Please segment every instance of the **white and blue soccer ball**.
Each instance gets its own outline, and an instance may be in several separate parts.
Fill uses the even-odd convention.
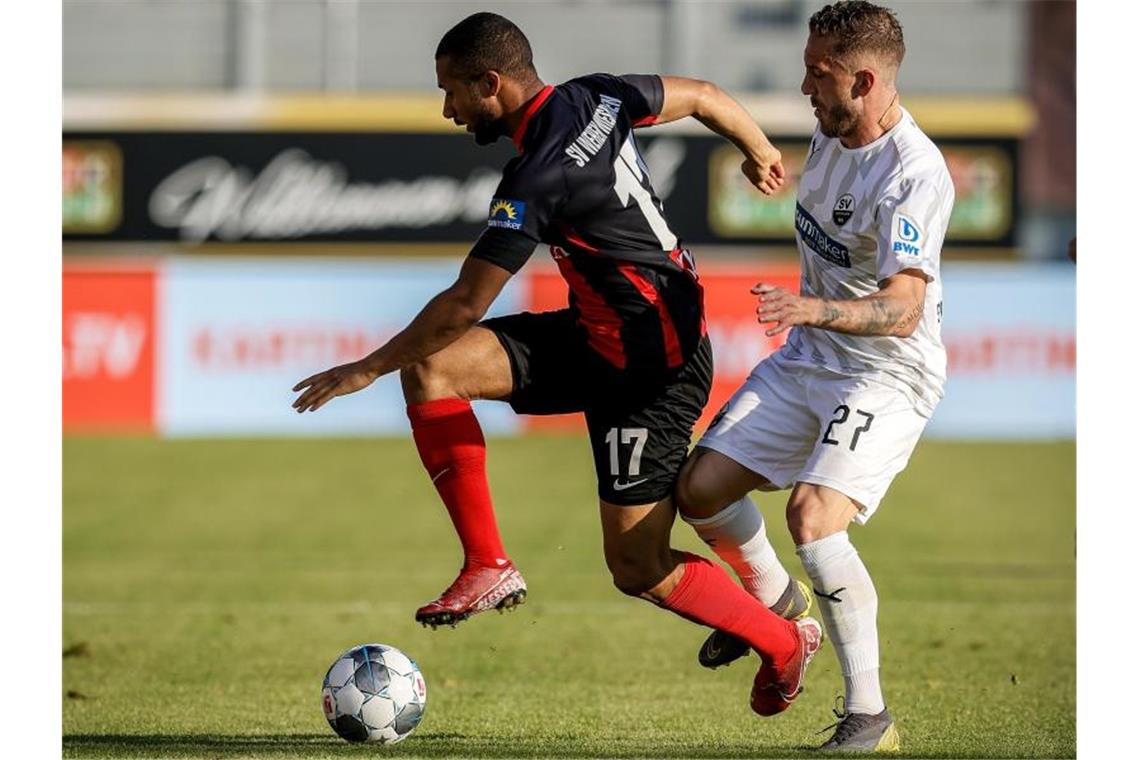
[[[326,719],[337,734],[350,742],[375,742],[390,744],[401,741],[411,734],[422,719],[426,704],[426,684],[417,664],[400,650],[390,646],[372,643],[360,645],[347,650],[335,660],[324,678],[322,693],[322,705]]]

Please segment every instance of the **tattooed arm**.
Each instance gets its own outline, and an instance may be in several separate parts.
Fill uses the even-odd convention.
[[[912,335],[922,317],[925,299],[926,277],[921,270],[903,270],[881,282],[879,292],[860,298],[847,300],[824,299],[800,296],[785,289],[764,283],[758,283],[751,291],[758,296],[757,319],[761,324],[776,323],[764,334],[774,336],[796,325],[802,325],[855,335],[907,337]]]

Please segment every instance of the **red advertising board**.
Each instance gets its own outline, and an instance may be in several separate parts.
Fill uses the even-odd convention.
[[[751,269],[739,266],[730,268],[701,268],[701,282],[704,292],[707,325],[714,352],[714,381],[709,401],[696,430],[701,430],[747,376],[756,363],[782,345],[787,333],[769,339],[755,319],[756,297],[749,292],[756,283],[761,281],[799,291],[799,272],[795,266],[765,265]],[[555,269],[541,270],[536,268],[529,273],[527,307],[529,311],[545,311],[566,308],[568,300],[567,286]],[[580,414],[524,418],[527,430],[580,429],[584,424]]]
[[[948,358],[949,373],[951,377],[987,377],[996,378],[1023,375],[1049,377],[1076,374],[1076,335],[1071,327],[1022,325],[1015,327],[995,327],[985,330],[952,332],[944,337]]]
[[[153,269],[142,267],[109,269],[65,267],[62,280],[63,328],[63,373],[62,396],[63,426],[66,431],[153,431],[155,415],[155,273]]]
[[[137,260],[89,260],[65,264],[63,276],[63,425],[66,432],[158,432],[164,435],[266,434],[309,435],[319,431],[313,421],[280,414],[291,398],[286,389],[303,373],[360,356],[398,330],[433,292],[454,276],[451,262],[424,271],[423,262],[344,263],[345,270],[296,262],[140,264]],[[943,276],[950,316],[942,329],[951,378],[930,429],[932,435],[962,438],[1066,437],[1074,433],[1075,342],[1072,268],[956,264]],[[749,289],[760,280],[798,290],[798,271],[794,265],[704,263],[701,270],[708,330],[714,350],[715,374],[711,395],[695,433],[699,432],[760,360],[779,348],[785,337],[767,338],[755,318],[756,301]],[[398,383],[392,379],[367,396],[367,413],[339,405],[320,417],[319,434],[406,434],[406,423]],[[555,268],[534,262],[496,307],[508,311],[545,311],[567,307],[567,287]],[[582,431],[581,414],[546,418],[495,413],[486,423],[496,434],[541,430]]]

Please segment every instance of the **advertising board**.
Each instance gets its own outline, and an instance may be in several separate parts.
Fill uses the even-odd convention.
[[[943,342],[947,349],[949,369],[945,395],[926,430],[931,437],[1001,439],[1069,438],[1075,436],[1075,373],[1076,353],[1074,272],[1069,264],[1003,265],[954,263],[943,266],[944,302]],[[715,379],[709,402],[697,428],[702,428],[759,361],[781,347],[786,334],[768,339],[754,319],[755,301],[749,290],[759,280],[798,290],[798,274],[795,268],[758,264],[750,274],[746,269],[701,268],[708,327],[714,350]],[[555,272],[539,272],[530,277],[527,301],[532,309],[560,308],[566,301],[566,288]],[[525,419],[526,430],[580,428],[580,414],[561,417]]]
[[[470,243],[480,234],[503,167],[515,154],[507,140],[481,149],[465,134],[334,132],[67,132],[64,137],[64,241],[176,241],[190,245],[211,242],[377,242]],[[638,131],[638,145],[672,229],[687,243],[792,245],[796,180],[809,142],[806,138],[774,137],[783,154],[790,182],[773,198],[757,194],[740,172],[740,151],[714,135],[658,133],[650,129]],[[939,138],[956,187],[957,200],[948,235],[948,245],[1010,247],[1016,222],[1017,142],[1011,138]]]
[[[144,266],[108,269],[69,266],[64,268],[62,283],[63,370],[62,387],[62,410],[64,426],[71,431],[127,430],[140,432],[153,430],[155,409],[156,323],[156,276],[153,270]]]
[[[1076,435],[1076,293],[1074,268],[1068,262],[1053,264],[958,264],[944,266],[944,303],[943,342],[948,352],[949,368],[945,395],[928,427],[928,435],[947,438],[1015,439],[1070,438]]]
[[[210,261],[176,258],[164,267],[162,405],[158,420],[159,431],[169,436],[246,435],[403,435],[409,430],[397,372],[380,379],[366,392],[334,400],[315,414],[298,415],[291,409],[293,384],[318,371],[365,356],[407,325],[429,299],[452,283],[459,269],[457,260],[406,262],[283,260],[236,260]],[[501,404],[477,404],[477,410],[489,433],[510,432],[516,426],[509,409]],[[495,314],[517,310],[517,289],[509,284],[492,309]]]
[[[955,203],[947,233],[948,244],[978,246],[1012,246],[1016,208],[1016,142],[1009,140],[939,139],[938,145],[943,154],[955,188]],[[795,214],[796,182],[807,156],[808,141],[778,141],[786,173],[794,180],[771,197],[758,194],[739,170],[739,152],[731,144],[714,147],[708,157],[708,225],[713,237],[723,240],[792,242]]]
[[[405,326],[430,298],[455,280],[457,260],[254,259],[175,257],[155,267],[66,266],[63,284],[63,406],[65,430],[152,430],[169,436],[258,435],[403,435],[408,429],[397,376],[383,378],[367,392],[336,400],[316,414],[298,415],[291,411],[292,386],[302,378],[333,365],[361,358]],[[946,394],[927,429],[931,437],[995,439],[1065,438],[1075,436],[1075,279],[1071,264],[949,264],[943,266],[944,306],[943,339],[950,360]],[[701,266],[709,334],[714,347],[715,379],[702,427],[759,361],[782,346],[783,336],[768,339],[755,321],[752,285],[761,280],[797,289],[796,268],[759,262],[756,266]],[[540,249],[532,263],[509,284],[492,309],[492,314],[565,308],[568,288]],[[581,415],[517,418],[504,403],[478,402],[475,407],[489,434],[508,434],[523,430],[581,429]]]

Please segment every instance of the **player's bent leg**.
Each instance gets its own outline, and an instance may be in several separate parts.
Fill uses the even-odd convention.
[[[739,577],[746,591],[785,619],[796,620],[806,616],[811,607],[811,596],[805,584],[791,578],[779,560],[766,535],[763,517],[747,495],[750,490],[771,490],[775,488],[767,479],[719,452],[698,446],[685,464],[675,489],[677,503],[683,519]],[[750,649],[747,642],[716,629],[705,640],[698,653],[698,661],[703,667],[714,668],[726,665],[746,655]]]
[[[420,362],[401,370],[400,377],[406,402],[410,405],[440,399],[456,398],[465,400],[482,399],[507,400],[512,392],[512,373],[509,358],[506,351],[493,331],[477,325],[455,342]]]
[[[761,655],[762,664],[754,683],[751,702],[753,710],[762,715],[773,715],[786,709],[801,691],[807,664],[818,649],[822,639],[822,630],[818,622],[810,618],[794,623],[781,619],[740,587],[718,566],[696,555],[669,549],[668,542],[673,516],[672,500],[666,499],[655,504],[636,506],[619,506],[602,501],[601,510],[605,556],[616,586],[625,593],[647,599],[691,621],[720,630],[745,641]]]
[[[859,505],[837,489],[817,484],[800,482],[794,488],[787,507],[788,524],[804,567],[812,582],[826,630],[835,647],[845,684],[846,710],[831,740],[823,746],[828,749],[858,751],[871,741],[876,747],[881,739],[884,750],[897,743],[897,736],[884,702],[879,681],[879,651],[877,631],[877,593],[869,573],[848,536],[847,527],[859,512]]]
[[[724,454],[698,445],[689,456],[681,470],[674,491],[677,509],[684,519],[700,520],[711,518],[753,490],[771,490],[775,488],[765,477],[750,470]]]
[[[786,508],[786,516],[789,531],[797,547],[846,530],[859,512],[859,505],[844,493],[831,487],[809,483],[799,482],[794,486]]]
[[[455,343],[400,373],[413,434],[423,464],[449,514],[464,550],[464,563],[455,581],[436,599],[416,611],[416,620],[428,626],[454,625],[477,613],[492,609],[510,609],[525,600],[526,582],[507,556],[499,534],[486,476],[486,449],[482,431],[468,400],[479,398],[509,398],[513,376],[507,354],[493,332],[477,326]]]
[[[622,506],[600,501],[604,557],[616,588],[627,595],[636,596],[659,603],[672,592],[679,576],[678,567],[669,546],[669,537],[674,518],[674,509],[670,498],[656,503],[638,506]]]

